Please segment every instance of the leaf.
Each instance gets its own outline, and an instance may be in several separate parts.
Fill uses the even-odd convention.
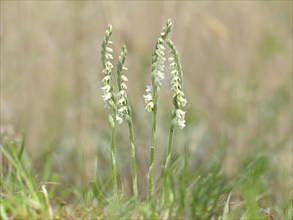
[[[227,200],[225,204],[224,210],[222,218],[223,220],[227,220],[228,219],[229,209],[229,204],[230,198],[232,193],[230,193]]]

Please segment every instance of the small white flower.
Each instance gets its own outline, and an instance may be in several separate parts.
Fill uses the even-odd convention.
[[[109,93],[111,89],[110,85],[108,84],[107,84],[101,88],[104,93]]]
[[[154,103],[152,101],[148,103],[146,107],[146,109],[149,111],[147,112],[151,112],[152,111],[154,107]]]
[[[123,81],[125,82],[128,81],[127,77],[125,75],[121,75],[122,82]]]
[[[109,61],[107,61],[106,64],[106,68],[110,69],[110,71],[113,67],[113,64]]]
[[[164,65],[162,64],[163,65],[158,65],[158,70],[162,72],[164,72]]]
[[[126,91],[124,90],[122,90],[118,92],[118,96],[121,97],[126,96]]]
[[[122,90],[126,90],[127,89],[127,85],[123,82],[121,84],[121,88]]]
[[[120,114],[117,114],[116,117],[116,119],[120,125],[123,121],[123,118],[118,115]]]
[[[161,50],[165,50],[165,48],[162,44],[158,44],[158,48]]]
[[[178,75],[178,73],[177,69],[173,69],[171,72],[171,74],[173,77]]]
[[[104,85],[108,85],[109,84],[111,80],[111,76],[110,75],[106,75],[102,80],[102,81]]]
[[[159,58],[163,59],[162,60],[166,59],[164,57],[165,54],[163,50],[161,50],[158,48],[157,50],[156,48],[156,52],[155,52],[157,56],[158,54]],[[161,44],[158,44],[158,47],[160,47]]]
[[[106,58],[109,59],[113,59],[113,57],[110,53],[106,53]]]
[[[123,97],[122,97],[118,100],[118,104],[121,106],[124,106],[126,103],[126,99]]]
[[[172,62],[170,65],[171,70],[172,69],[176,68],[176,66],[177,66],[175,62]]]
[[[176,95],[178,100],[179,98],[184,96],[184,94],[182,90],[180,90],[176,92],[173,96],[174,98]]]
[[[177,96],[178,101],[178,105],[181,105],[179,106],[185,107],[187,103],[187,100],[185,98],[181,97],[180,96],[179,100]]]
[[[181,110],[182,109],[177,109],[176,112],[176,117],[179,119],[184,119],[185,117],[186,112]]]
[[[111,99],[112,96],[111,93],[104,93],[106,94],[102,95],[102,97],[104,101],[105,102],[106,102]]]
[[[122,70],[126,70],[124,71],[128,70],[128,68],[123,66],[122,69]]]
[[[158,70],[158,74],[157,72],[159,80],[162,81],[165,77],[164,73]]]
[[[177,93],[175,94],[179,94],[183,91],[181,91],[181,87],[180,84],[174,84],[171,89]]]
[[[122,114],[126,113],[127,115],[128,111],[128,110],[126,106],[123,106],[117,111]]]
[[[106,75],[110,75],[111,71],[112,71],[112,67],[110,66],[106,66],[106,67],[103,71],[104,74]]]
[[[177,122],[179,127],[182,129],[186,126],[185,124],[185,120],[183,119],[178,119]]]
[[[109,47],[106,47],[106,51],[109,53],[112,53],[113,51],[113,49]]]
[[[174,76],[172,79],[171,84],[176,85],[174,84],[179,84],[181,80],[180,80],[179,76]]]
[[[147,93],[151,93],[152,91],[152,86],[148,85],[147,84],[147,89],[145,90]]]
[[[164,56],[164,54],[158,57],[160,62],[162,63],[159,65],[163,65],[164,61],[165,63],[166,58],[162,56]]]
[[[145,101],[145,103],[148,103],[153,100],[152,95],[153,94],[146,94],[148,95],[144,95]]]

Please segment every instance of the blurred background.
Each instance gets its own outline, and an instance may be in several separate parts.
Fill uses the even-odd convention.
[[[143,96],[146,86],[150,81],[151,54],[162,27],[169,17],[173,22],[173,28],[170,37],[175,43],[180,54],[183,67],[185,83],[184,88],[188,100],[187,111],[187,128],[182,130],[177,129],[175,133],[174,151],[182,156],[185,146],[189,148],[191,159],[191,169],[195,170],[214,158],[221,141],[225,140],[223,171],[233,177],[244,160],[250,157],[263,156],[267,157],[271,165],[273,177],[285,174],[285,189],[292,190],[292,1],[186,1],[182,2],[170,1],[44,1],[1,1],[1,143],[13,139],[20,142],[25,135],[26,148],[35,170],[40,170],[47,155],[51,155],[50,160],[54,170],[60,174],[60,182],[78,184],[90,181],[95,174],[101,178],[108,178],[111,170],[110,161],[110,130],[107,120],[109,109],[104,108],[100,91],[102,75],[101,71],[100,50],[105,30],[110,22],[113,26],[113,44],[115,63],[120,53],[122,43],[126,44],[128,51],[126,63],[128,70],[128,93],[133,110],[140,188],[143,192],[145,188],[148,163],[151,127],[151,114],[145,111]],[[159,102],[158,138],[156,148],[156,175],[159,176],[166,151],[170,114],[172,107],[170,85],[170,78],[167,72]],[[118,129],[118,142],[117,151],[119,174],[126,191],[130,191],[131,174],[127,124],[121,124]],[[280,187],[276,181],[271,190]]]

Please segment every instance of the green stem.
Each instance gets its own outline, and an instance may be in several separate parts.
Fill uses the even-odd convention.
[[[137,200],[138,194],[137,177],[136,165],[135,150],[134,140],[133,125],[131,118],[128,122],[129,128],[130,143],[131,147],[131,154],[132,168],[132,172],[133,190],[134,196]]]
[[[148,184],[148,200],[151,201],[153,197],[153,189],[154,171],[154,158],[155,150],[156,132],[156,122],[157,110],[157,106],[155,106],[153,110],[152,127],[151,143],[150,150],[150,162],[149,167]]]
[[[169,141],[168,145],[167,154],[165,165],[164,172],[163,180],[164,194],[164,199],[166,203],[169,199],[169,193],[168,178],[170,166],[171,155],[172,149],[173,140],[174,126],[171,121],[169,136]]]
[[[117,182],[117,176],[116,159],[116,114],[114,111],[113,118],[114,122],[114,126],[113,127],[111,126],[112,131],[111,140],[111,153],[112,169],[113,187],[113,194],[115,201],[117,198],[118,189]]]

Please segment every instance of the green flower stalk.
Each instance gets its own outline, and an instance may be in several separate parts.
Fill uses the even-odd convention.
[[[119,91],[117,95],[118,101],[117,106],[118,104],[118,110],[116,118],[119,122],[120,125],[124,120],[127,121],[129,129],[129,134],[131,150],[132,173],[133,189],[134,197],[137,198],[138,196],[137,178],[136,163],[135,153],[134,136],[133,128],[132,115],[131,107],[130,107],[126,91],[127,87],[126,83],[128,80],[126,76],[125,77],[125,73],[127,69],[124,65],[127,54],[126,46],[124,45],[123,44],[121,55],[119,56],[119,60],[117,66],[118,83],[118,87]]]
[[[101,88],[103,101],[107,104],[105,105],[111,109],[112,109],[112,114],[110,114],[108,118],[112,133],[111,136],[111,156],[112,168],[113,188],[113,195],[116,200],[117,198],[118,187],[117,184],[117,179],[116,156],[116,119],[117,111],[115,94],[113,82],[111,73],[113,69],[113,64],[109,61],[114,58],[111,53],[113,52],[112,48],[109,45],[113,43],[109,40],[112,34],[112,27],[113,26],[109,25],[105,33],[105,37],[102,44],[101,56],[102,58],[102,66],[103,68],[102,73],[104,74],[104,78],[102,79],[103,87]]]
[[[165,49],[163,45],[168,35],[171,30],[172,23],[169,19],[164,27],[160,37],[159,37],[154,51],[152,55],[152,65],[151,72],[152,70],[151,79],[151,85],[146,88],[147,95],[144,96],[146,104],[146,108],[149,112],[153,112],[152,121],[152,132],[151,137],[150,156],[150,160],[148,178],[148,199],[152,201],[153,195],[154,169],[154,155],[156,136],[156,121],[157,113],[158,97],[161,85],[164,78],[164,69],[165,55],[164,51]]]
[[[181,64],[178,52],[173,42],[168,38],[167,43],[171,51],[171,56],[169,57],[171,74],[172,79],[171,83],[172,89],[174,93],[173,98],[173,102],[174,108],[171,114],[171,121],[169,135],[169,139],[167,152],[167,156],[164,169],[163,183],[164,191],[164,197],[165,201],[169,201],[169,193],[168,178],[168,174],[170,169],[170,165],[172,146],[174,129],[177,124],[181,129],[185,127],[185,116],[186,112],[180,109],[186,105],[187,101],[184,96],[185,96],[182,90],[183,88],[183,73]]]

